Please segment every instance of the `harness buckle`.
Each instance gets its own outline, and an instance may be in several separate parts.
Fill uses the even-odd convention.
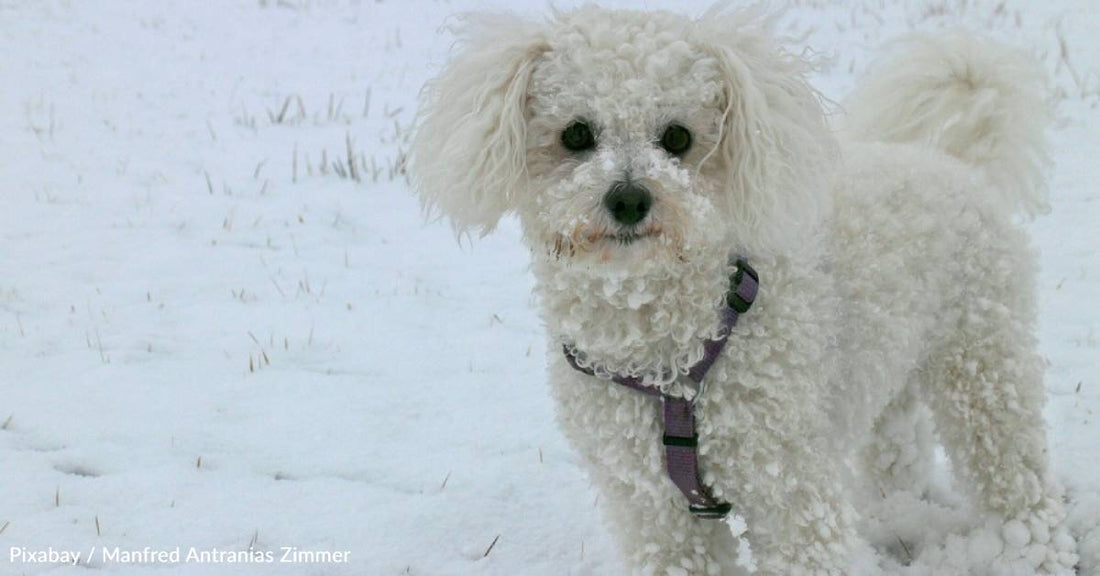
[[[731,279],[731,289],[728,291],[726,300],[727,306],[735,311],[739,314],[744,314],[751,308],[752,300],[744,298],[739,292],[740,288],[745,276],[748,275],[754,284],[759,284],[759,277],[756,271],[743,259],[738,259],[735,264],[736,270]],[[751,293],[755,296],[755,290]]]
[[[689,506],[689,510],[695,517],[703,519],[723,519],[729,514],[732,509],[731,503],[722,502],[711,506],[701,506],[693,504]]]
[[[695,448],[698,444],[698,435],[696,432],[692,437],[672,436],[667,434],[663,435],[662,440],[664,446]]]

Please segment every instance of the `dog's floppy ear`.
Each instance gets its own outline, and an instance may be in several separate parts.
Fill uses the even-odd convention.
[[[426,210],[448,216],[459,234],[475,230],[486,235],[512,206],[513,196],[524,188],[526,177],[526,115],[528,87],[536,58],[548,48],[544,26],[507,14],[466,14],[454,29],[458,37],[457,52],[436,79],[427,84],[422,93],[416,133],[411,147],[410,166],[414,185]]]
[[[702,48],[716,58],[723,81],[724,112],[721,139],[708,162],[719,162],[726,175],[728,210],[741,241],[750,249],[765,251],[782,250],[805,239],[805,232],[816,229],[818,222],[831,210],[829,175],[837,161],[835,140],[827,127],[819,95],[806,83],[807,62],[785,51],[772,34],[769,18],[756,9],[730,10],[724,2],[708,11],[695,24],[695,31]]]

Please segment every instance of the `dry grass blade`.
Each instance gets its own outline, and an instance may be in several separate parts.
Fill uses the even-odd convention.
[[[283,298],[287,297],[286,296],[285,292],[283,291],[277,282],[274,278],[274,277],[269,276],[269,279]]]
[[[357,167],[353,144],[350,132],[346,132],[346,139],[347,163],[348,166],[349,174],[352,180],[359,182],[360,180],[360,175]]]
[[[278,124],[283,123],[286,114],[289,108],[292,98],[291,96],[287,96],[280,111],[276,117],[272,118],[273,123]]]
[[[893,534],[898,543],[904,552],[906,557],[904,564],[907,566],[911,564],[913,560],[913,556],[908,546],[900,536],[896,534]],[[886,493],[882,486],[879,487],[880,494],[884,501],[886,498]]]
[[[493,540],[486,550],[484,554],[483,553],[483,558],[488,556],[498,541],[500,537],[499,533]]]

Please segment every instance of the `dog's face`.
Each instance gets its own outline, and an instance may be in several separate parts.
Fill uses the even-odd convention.
[[[720,141],[724,111],[722,75],[716,59],[685,40],[684,20],[667,15],[620,13],[615,26],[573,24],[558,29],[549,42],[549,48],[536,60],[529,86],[526,116],[526,187],[514,200],[530,244],[568,265],[591,260],[595,263],[639,259],[678,259],[687,257],[687,242],[720,242],[722,235],[719,206],[722,175],[712,158]]]
[[[505,212],[519,213],[529,246],[563,266],[622,268],[624,263],[688,263],[702,248],[720,246],[729,251],[767,252],[793,245],[815,226],[829,206],[823,185],[833,146],[816,97],[802,79],[803,63],[779,50],[748,14],[717,9],[696,20],[668,13],[613,11],[589,7],[557,14],[545,25],[509,17],[478,17],[465,31],[464,49],[426,90],[411,160],[414,182],[427,205],[448,214],[459,231],[490,231]]]

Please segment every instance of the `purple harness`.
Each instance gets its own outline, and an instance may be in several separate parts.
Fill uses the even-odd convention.
[[[704,343],[704,357],[688,370],[687,376],[698,386],[697,392],[691,400],[663,393],[657,386],[643,384],[642,377],[611,374],[611,381],[647,395],[658,396],[662,399],[664,428],[663,443],[665,449],[667,470],[670,478],[688,500],[691,513],[698,518],[711,519],[722,519],[731,511],[731,504],[715,499],[701,482],[698,463],[698,437],[693,406],[705,390],[705,376],[722,351],[740,315],[748,311],[756,297],[759,287],[758,274],[743,260],[739,258],[726,299],[726,306],[721,312],[721,325],[718,338]],[[565,358],[573,368],[594,377],[596,373],[590,368],[580,366],[574,353],[569,346],[564,346]]]

